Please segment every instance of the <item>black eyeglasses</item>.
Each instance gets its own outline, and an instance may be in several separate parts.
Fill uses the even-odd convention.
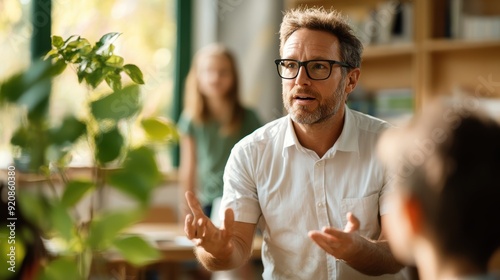
[[[281,78],[286,79],[293,79],[297,77],[301,66],[304,66],[308,77],[313,80],[324,80],[329,78],[331,74],[333,65],[336,64],[342,67],[355,68],[348,64],[343,62],[332,60],[317,60],[301,61],[290,59],[277,59],[274,61],[277,66],[278,73]]]

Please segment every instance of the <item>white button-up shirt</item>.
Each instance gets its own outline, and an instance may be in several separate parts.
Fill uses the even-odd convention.
[[[351,211],[360,221],[360,234],[371,239],[377,239],[380,234],[380,216],[388,212],[387,198],[388,190],[385,170],[375,158],[375,146],[380,133],[389,126],[386,122],[352,110],[346,106],[343,131],[334,145],[320,159],[314,151],[304,148],[298,141],[289,116],[270,122],[242,140],[233,149],[224,173],[224,193],[221,205],[221,216],[226,207],[234,209],[236,221],[260,224],[263,234],[262,258],[264,267],[263,279],[381,279],[363,275],[324,251],[308,237],[309,230],[320,230],[325,226],[343,229],[347,222],[346,213]],[[384,275],[383,279],[396,279],[391,275]]]

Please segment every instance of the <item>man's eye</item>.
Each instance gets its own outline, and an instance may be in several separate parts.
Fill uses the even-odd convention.
[[[325,64],[319,63],[314,63],[311,65],[311,69],[318,70],[322,70],[327,69],[327,66]]]
[[[284,67],[288,69],[292,69],[297,68],[297,63],[284,62],[283,65]]]

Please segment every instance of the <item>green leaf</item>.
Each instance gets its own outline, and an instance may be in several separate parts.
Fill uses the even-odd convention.
[[[18,193],[17,200],[19,205],[19,209],[26,219],[30,221],[39,227],[42,232],[47,233],[52,229],[52,221],[48,219],[49,215],[49,210],[51,206],[49,201],[45,195],[33,193],[26,191],[22,191]]]
[[[21,275],[23,270],[16,266],[15,272],[9,270],[10,265],[8,264],[13,264],[10,259],[11,255],[15,254],[16,260],[23,260],[26,256],[27,248],[33,248],[31,241],[33,240],[33,234],[27,230],[23,230],[20,234],[20,230],[16,227],[16,240],[14,249],[8,244],[9,236],[11,232],[9,228],[9,222],[3,222],[0,231],[0,241],[2,245],[0,248],[0,263],[5,264],[4,269],[0,269],[0,279],[20,279],[20,273]]]
[[[109,66],[113,67],[118,68],[122,67],[123,65],[124,60],[123,57],[115,55],[113,55],[109,57],[105,62],[106,65]]]
[[[77,72],[78,82],[81,83],[82,83],[82,82],[85,78],[87,74],[86,72],[78,70]]]
[[[61,60],[59,60],[52,64],[52,65],[48,70],[48,74],[50,77],[54,77],[60,74],[65,70],[67,65],[65,61]]]
[[[169,141],[173,139],[177,139],[177,131],[175,125],[164,118],[157,117],[155,118],[149,118],[141,120],[141,124],[149,139],[155,141]]]
[[[82,180],[70,180],[67,184],[63,194],[61,200],[62,205],[66,207],[71,207],[75,205],[88,193],[96,186],[90,181]]]
[[[46,267],[44,267],[42,272],[38,279],[39,280],[63,280],[74,279],[76,280],[83,279],[83,276],[79,274],[78,266],[78,262],[72,258],[66,257],[60,257],[50,262]]]
[[[142,71],[135,65],[133,64],[127,64],[123,66],[123,70],[132,80],[134,82],[138,84],[144,84],[143,75]]]
[[[112,43],[121,35],[121,33],[115,32],[110,32],[112,33],[108,33],[101,37],[100,39],[96,44],[97,49],[96,50],[95,52],[98,54],[102,54],[107,50],[111,52],[113,47],[111,47]]]
[[[24,148],[29,146],[30,142],[29,143],[30,136],[28,128],[24,126],[19,126],[11,138],[11,144],[17,146],[22,147]]]
[[[139,221],[141,211],[132,211],[134,210],[124,211],[123,210],[119,212],[115,212],[105,213],[101,216],[96,217],[95,219],[91,221],[88,241],[91,248],[98,249],[103,249],[108,247],[118,234],[128,227],[135,223]]]
[[[98,68],[92,71],[93,72],[83,74],[86,82],[89,85],[94,89],[103,81],[105,77],[104,76],[101,68]]]
[[[122,34],[118,32],[111,32],[102,36],[99,41],[100,44],[104,44],[113,43],[116,39],[117,38]]]
[[[13,103],[17,101],[24,91],[29,85],[24,82],[22,73],[17,73],[12,76],[6,81],[0,85],[0,102],[11,102]]]
[[[84,50],[91,46],[90,42],[87,39],[79,37],[77,39],[68,43],[67,42],[66,49],[79,52],[83,49]]]
[[[73,52],[69,58],[69,62],[75,64],[75,63],[79,63],[81,60],[81,54],[78,52]]]
[[[40,167],[46,164],[46,158],[47,140],[46,136],[47,132],[46,126],[42,123],[34,123],[33,121],[27,126],[22,126],[16,130],[11,139],[11,144],[21,147],[21,156],[15,160],[17,165],[25,171],[38,172]]]
[[[49,61],[43,61],[41,60],[36,62],[27,70],[16,74],[12,76],[0,86],[0,101],[15,102],[19,102],[25,105],[30,104],[32,108],[47,96],[47,86],[50,82],[50,79],[60,73],[65,69],[66,65],[63,61],[58,61],[53,64]],[[42,97],[37,96],[39,93],[43,93]],[[29,95],[29,97],[22,97],[25,95]],[[33,98],[37,100],[30,100]]]
[[[76,35],[72,35],[68,37],[64,42],[65,45],[67,45],[72,39],[76,37],[78,39],[74,39],[75,40],[79,40],[80,38],[80,36]]]
[[[91,54],[92,50],[92,48],[90,44],[88,45],[86,45],[82,47],[79,51],[82,56],[86,56],[90,54]]]
[[[130,237],[120,238],[116,239],[113,243],[114,246],[127,261],[134,265],[139,266],[143,266],[154,261],[158,260],[161,256],[159,251],[148,243],[143,239],[137,236],[128,236]]]
[[[112,186],[140,202],[144,206],[149,202],[151,194],[154,188],[157,187],[162,177],[157,165],[155,158],[155,153],[150,149],[146,147],[140,147],[129,152],[123,166],[123,168],[113,173],[109,177],[109,183]]]
[[[63,121],[60,127],[56,128],[50,130],[49,138],[52,143],[58,145],[62,145],[66,143],[72,143],[76,141],[81,135],[85,134],[86,130],[86,125],[82,122],[77,119],[73,116],[67,116]]]
[[[59,57],[59,50],[57,49],[52,49],[45,55],[44,60],[50,58],[55,58]]]
[[[108,85],[112,88],[114,92],[121,90],[122,86],[121,80],[121,76],[118,74],[114,74],[116,73],[112,72],[105,76],[105,79]]]
[[[51,89],[51,81],[48,79],[44,79],[35,86],[31,87],[23,93],[23,95],[19,98],[17,102],[27,107],[28,114],[32,116],[31,119],[35,119],[38,117],[44,117],[48,110],[49,100]]]
[[[53,46],[58,49],[61,49],[64,45],[64,39],[63,41],[62,37],[54,35],[51,39],[52,45]]]
[[[38,103],[28,111],[28,120],[33,123],[39,123],[46,119],[48,114],[49,106],[49,96],[46,97],[48,98],[44,98]]]
[[[49,218],[51,219],[53,227],[62,238],[68,241],[70,241],[72,237],[73,221],[68,212],[66,208],[61,204],[58,203],[53,205],[50,209],[50,213]]]
[[[97,160],[101,163],[106,163],[112,161],[117,158],[120,154],[124,141],[123,137],[119,131],[115,126],[112,130],[96,135],[95,139],[96,147],[96,156]]]
[[[91,103],[91,111],[94,116],[97,120],[110,119],[117,121],[128,118],[132,116],[138,112],[140,108],[139,99],[139,88],[135,85],[130,85],[132,86],[127,86],[122,89],[104,97]]]
[[[115,68],[113,67],[108,66],[104,66],[102,69],[104,75],[109,75],[107,74],[113,73],[115,72]]]

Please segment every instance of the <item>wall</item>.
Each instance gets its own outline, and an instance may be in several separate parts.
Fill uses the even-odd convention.
[[[194,12],[193,35],[194,51],[207,44],[218,41],[224,43],[233,50],[238,60],[238,65],[241,78],[243,103],[256,109],[262,120],[266,122],[277,118],[283,115],[281,96],[281,81],[277,74],[274,59],[279,58],[279,47],[278,32],[282,17],[283,1],[253,0],[193,0]]]

